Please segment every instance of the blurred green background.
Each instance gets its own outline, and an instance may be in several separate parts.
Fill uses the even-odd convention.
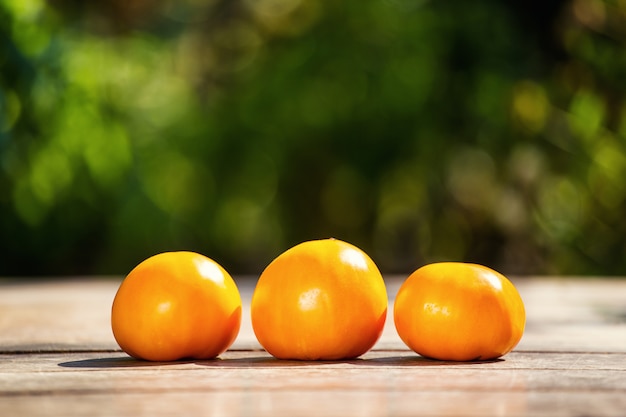
[[[0,0],[0,277],[76,274],[124,274],[146,257],[165,250],[194,250],[215,259],[233,274],[256,274],[279,253],[300,241],[333,236],[365,249],[385,273],[407,273],[429,261],[456,260],[479,262],[510,274],[626,275],[626,0],[523,1],[321,0]]]

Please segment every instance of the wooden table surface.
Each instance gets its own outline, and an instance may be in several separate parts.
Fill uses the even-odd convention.
[[[217,360],[156,363],[136,361],[120,351],[113,338],[109,323],[111,303],[121,279],[79,278],[41,282],[0,282],[0,416],[8,416],[317,416],[626,416],[626,279],[538,278],[513,279],[527,306],[527,325],[524,337],[515,350],[500,360],[484,363],[457,363],[426,360],[408,350],[398,338],[389,314],[383,336],[371,351],[358,360],[331,362],[277,361],[261,349],[252,332],[249,316],[249,304],[255,280],[240,278],[238,282],[244,302],[242,330],[235,344]],[[400,279],[392,277],[387,280],[391,312],[393,298],[400,284]]]

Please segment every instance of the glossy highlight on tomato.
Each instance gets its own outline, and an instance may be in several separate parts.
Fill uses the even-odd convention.
[[[241,320],[241,299],[237,286],[228,272],[212,259],[197,253],[183,251],[157,254],[140,263],[127,276],[119,287],[112,305],[111,322],[114,337],[124,351],[135,358],[153,361],[171,361],[185,358],[206,359],[214,358],[227,349],[234,341],[239,331]]]
[[[474,264],[455,262],[442,262],[423,266],[410,275],[400,288],[394,301],[394,321],[398,334],[407,346],[422,356],[435,359],[457,361],[474,361],[495,359],[508,353],[517,345],[523,335],[525,324],[525,310],[523,302],[517,290],[511,282],[501,274],[485,266]]]
[[[357,357],[371,349],[382,333],[387,313],[387,294],[383,279],[373,260],[359,248],[337,239],[323,239],[301,243],[284,252],[268,265],[259,278],[251,302],[251,316],[253,329],[258,340],[269,353],[280,359],[313,360],[337,360]]]

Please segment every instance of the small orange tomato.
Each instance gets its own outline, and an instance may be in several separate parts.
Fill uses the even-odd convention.
[[[324,239],[301,243],[284,252],[268,265],[259,278],[251,302],[251,317],[254,332],[262,346],[272,355],[280,359],[313,360],[334,360],[358,357],[369,350],[381,335],[386,318],[387,306],[387,294],[383,279],[376,265],[366,253],[351,244],[335,239]]]
[[[525,311],[522,299],[514,286],[505,276],[483,265],[453,262],[442,262],[423,266],[410,275],[400,288],[395,299],[394,310],[394,320],[398,334],[407,346],[422,356],[435,359],[459,361],[471,361],[495,359],[511,351],[521,339],[525,325]]]
[[[161,253],[144,260],[131,271],[119,287],[112,306],[111,321],[114,337],[124,351],[135,358],[154,361],[169,361],[186,358],[205,359],[214,358],[230,346],[238,334],[241,320],[241,300],[239,292],[233,279],[218,263],[200,254],[185,251]]]

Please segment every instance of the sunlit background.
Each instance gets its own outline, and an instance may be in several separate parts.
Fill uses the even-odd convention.
[[[165,250],[194,250],[215,259],[233,274],[256,274],[279,253],[300,241],[333,236],[365,249],[385,273],[407,273],[428,262],[451,260],[480,262],[510,274],[626,274],[626,0],[523,1],[349,0],[0,0],[0,276],[87,274],[124,274],[146,257]]]

